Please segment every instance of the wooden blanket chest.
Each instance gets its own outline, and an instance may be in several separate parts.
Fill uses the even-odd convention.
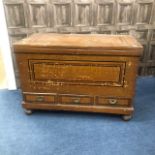
[[[61,110],[78,111],[93,112],[117,114],[121,114],[124,120],[129,120],[131,117],[134,110],[132,101],[135,93],[135,86],[137,70],[139,59],[142,53],[142,47],[132,36],[126,35],[105,35],[91,34],[87,35],[79,34],[54,34],[49,33],[45,34],[35,34],[14,44],[14,50],[19,71],[23,100],[22,105],[28,115],[35,109],[50,110]]]

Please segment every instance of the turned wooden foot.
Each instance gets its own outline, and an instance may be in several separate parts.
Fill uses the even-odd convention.
[[[28,109],[24,109],[24,111],[27,115],[31,115],[33,111]]]
[[[129,121],[132,117],[132,115],[123,115],[122,118],[124,121]]]

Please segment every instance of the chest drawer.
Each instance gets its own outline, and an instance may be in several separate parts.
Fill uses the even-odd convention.
[[[112,105],[116,106],[114,105],[118,106],[116,105],[123,106],[128,106],[130,102],[130,100],[129,99],[117,98],[111,98],[97,97],[96,100],[96,104],[101,105]]]
[[[36,94],[31,94],[33,95],[29,94],[25,94],[27,95],[24,95],[25,101],[34,102],[41,102],[54,103],[55,101],[55,95],[44,95],[40,94],[42,95]]]
[[[67,96],[63,95],[61,96],[59,96],[59,103],[64,104],[93,104],[93,97],[84,96],[80,96],[76,95],[75,96],[73,95],[69,96],[65,95]]]

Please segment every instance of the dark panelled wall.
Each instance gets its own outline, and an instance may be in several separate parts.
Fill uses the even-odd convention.
[[[144,48],[144,53],[141,62],[139,70],[139,75],[155,75],[155,0],[3,0],[4,4],[8,27],[11,44],[15,41],[28,36],[33,33],[40,32],[46,32],[69,33],[83,33],[112,34],[130,34],[134,36],[143,44]]]

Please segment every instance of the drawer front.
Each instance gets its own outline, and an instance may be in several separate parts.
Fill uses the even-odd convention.
[[[53,95],[35,95],[37,94],[33,95],[31,95],[27,94],[29,95],[24,95],[25,101],[34,102],[41,102],[54,103],[55,101],[55,96]]]
[[[64,104],[93,104],[93,98],[92,97],[82,96],[69,96],[65,95],[67,96],[62,95],[64,96],[59,96],[59,103]]]
[[[118,106],[116,105],[124,106],[128,106],[130,102],[130,99],[116,98],[111,98],[97,97],[96,100],[96,104],[101,105],[107,105],[116,106],[114,105]]]

